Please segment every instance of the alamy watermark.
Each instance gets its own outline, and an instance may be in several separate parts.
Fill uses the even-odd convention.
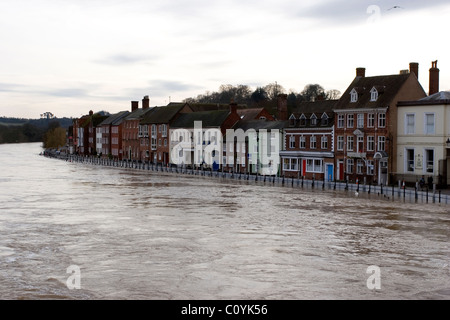
[[[177,129],[171,130],[170,137],[170,159],[171,163],[181,166],[186,165],[202,165],[211,166],[218,165],[253,164],[257,164],[261,167],[268,167],[277,168],[280,162],[279,157],[281,135],[278,129],[267,130],[263,129],[258,130],[252,129],[245,131],[241,129],[227,129],[224,137],[221,130],[216,128],[202,128],[202,121],[194,121],[194,129]]]
[[[81,289],[81,268],[76,265],[72,265],[67,268],[66,273],[70,274],[72,275],[67,279],[66,284],[69,290],[77,289]]]
[[[370,24],[376,23],[380,21],[381,19],[381,8],[377,5],[371,5],[367,8],[366,13],[370,15],[367,19],[367,23]]]
[[[380,267],[374,265],[367,267],[366,273],[370,275],[366,282],[368,290],[380,290],[381,288],[381,271]]]

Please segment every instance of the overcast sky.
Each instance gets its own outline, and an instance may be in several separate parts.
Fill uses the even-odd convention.
[[[130,100],[141,100],[146,95],[150,96],[151,106],[159,106],[219,89],[220,84],[245,84],[253,88],[276,82],[287,90],[302,91],[307,84],[318,83],[327,90],[336,89],[343,92],[354,78],[356,67],[365,67],[367,76],[394,74],[409,67],[410,62],[419,62],[419,81],[428,93],[428,72],[432,61],[437,60],[440,71],[440,90],[450,90],[450,42],[448,23],[450,16],[450,4],[448,0],[413,1],[397,0],[296,1],[292,0],[71,0],[0,0],[0,116],[35,118],[48,111],[59,117],[78,117],[90,110],[116,112],[130,109]]]

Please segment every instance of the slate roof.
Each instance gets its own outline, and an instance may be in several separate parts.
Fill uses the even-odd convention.
[[[450,91],[442,91],[426,97],[419,100],[413,101],[400,101],[398,102],[398,106],[418,106],[433,105],[450,104]]]
[[[280,130],[286,127],[288,123],[288,121],[283,121],[277,120],[273,121],[261,120],[240,120],[231,128],[235,130],[237,129],[241,129],[244,131],[246,131],[250,129],[254,129],[256,131],[263,129],[270,130],[274,129],[278,129]]]
[[[307,128],[332,127],[334,124],[334,110],[339,100],[319,100],[313,102],[305,101],[301,102],[298,107],[294,109],[291,115],[289,115],[289,119],[294,115],[296,122],[289,121],[288,127],[293,128]],[[313,114],[317,117],[317,125],[311,125],[311,118]],[[328,116],[328,121],[324,124],[322,121],[322,117],[324,113]],[[305,117],[305,124],[301,125],[300,119],[303,114]]]
[[[148,113],[154,111],[155,107],[151,108],[144,109],[140,108],[139,108],[132,112],[126,117],[125,116],[125,120],[135,120],[139,119]]]
[[[335,110],[344,109],[366,109],[384,107],[388,107],[401,88],[412,74],[408,73],[406,74],[391,75],[368,77],[356,77],[338,101],[335,107]],[[377,101],[371,102],[371,91],[374,86],[377,89],[379,94]],[[350,100],[350,93],[354,88],[358,93],[358,98],[357,102],[351,103]]]
[[[149,113],[147,113],[141,121],[141,124],[154,124],[169,123],[176,115],[185,105],[185,103],[171,103],[166,106],[160,107],[155,107],[153,111]]]
[[[220,127],[230,114],[229,105],[227,110],[219,110],[199,112],[187,113],[180,114],[178,118],[171,123],[171,128],[194,128],[194,121],[202,121],[202,128],[209,127]]]
[[[237,112],[241,119],[249,120],[253,120],[265,109],[263,108],[250,108],[246,109],[238,109]]]
[[[231,109],[229,104],[209,103],[187,103],[195,113],[196,112],[212,111],[217,110],[227,110]],[[248,105],[242,104],[238,104],[237,107],[238,111],[240,109],[246,109]]]
[[[121,112],[114,114],[110,116],[100,123],[99,126],[106,125],[115,125],[120,124],[121,120],[122,122],[124,117],[125,118],[129,113],[129,111],[121,111]]]

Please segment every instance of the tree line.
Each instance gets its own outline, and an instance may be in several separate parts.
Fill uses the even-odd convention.
[[[34,124],[30,121],[25,123],[21,123],[7,118],[2,118],[2,122],[0,125],[0,144],[11,143],[20,143],[43,142],[43,146],[46,148],[56,148],[64,146],[66,143],[66,128],[63,128],[59,120],[46,121],[47,125],[43,126],[42,120]]]
[[[339,99],[341,94],[339,90],[332,89],[326,91],[320,84],[309,84],[300,92],[291,89],[289,92],[281,85],[277,83],[271,83],[265,86],[257,87],[256,90],[252,90],[248,85],[235,85],[228,84],[220,86],[218,91],[212,92],[208,91],[195,97],[188,98],[182,101],[184,102],[191,103],[222,103],[226,104],[233,100],[235,102],[239,104],[245,104],[251,106],[264,106],[272,107],[276,104],[277,96],[280,94],[287,94],[288,104],[288,108],[295,108],[303,101],[313,101],[321,98],[327,100]]]

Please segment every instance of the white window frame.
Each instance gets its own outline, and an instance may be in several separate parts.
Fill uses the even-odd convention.
[[[357,128],[364,128],[364,122],[365,118],[363,113],[358,113],[357,116]]]
[[[344,136],[338,136],[337,139],[337,150],[339,151],[343,151],[344,149]]]
[[[415,114],[413,113],[408,113],[406,114],[405,115],[405,133],[406,135],[411,134],[415,134],[415,122],[416,124],[415,118]],[[413,120],[412,123],[412,130],[409,129],[411,129],[409,125],[409,120],[411,116]]]
[[[386,126],[386,113],[379,113],[378,116],[378,128],[385,128]]]
[[[347,151],[353,151],[354,149],[354,137],[352,136],[347,136]]]
[[[343,114],[339,114],[338,117],[338,122],[337,127],[340,128],[344,128],[345,126],[345,115]]]
[[[374,128],[375,126],[375,113],[368,113],[368,118],[367,127],[370,128]]]
[[[377,150],[380,151],[378,152],[385,151],[386,149],[386,137],[384,136],[378,136]]]
[[[436,124],[435,113],[424,113],[424,133],[427,135],[434,135],[436,130]],[[428,117],[430,116],[434,117],[433,118],[432,130],[430,132],[428,125],[429,127],[428,121]]]
[[[354,114],[347,114],[347,128],[354,128]]]
[[[373,87],[370,92],[371,94],[371,100],[369,101],[373,102],[377,101],[379,95],[378,92],[375,87]]]

